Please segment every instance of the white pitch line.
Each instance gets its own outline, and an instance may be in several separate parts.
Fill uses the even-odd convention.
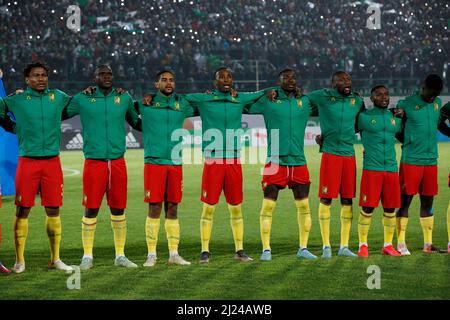
[[[65,173],[64,177],[68,177],[78,175],[80,174],[80,171],[78,170],[68,168],[64,168],[61,170],[66,171],[68,171],[72,173],[66,174]]]

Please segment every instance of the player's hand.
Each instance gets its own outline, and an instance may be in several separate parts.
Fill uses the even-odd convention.
[[[142,104],[145,105],[151,105],[152,99],[153,99],[151,94],[146,94],[142,99]]]
[[[206,89],[205,94],[211,94],[214,93],[210,90],[207,90]]]
[[[87,95],[91,95],[95,93],[96,89],[96,87],[94,86],[90,86],[88,87],[82,91],[83,93],[83,94]]]
[[[323,139],[321,135],[316,135],[315,138],[316,143],[320,146],[322,146],[323,142]]]
[[[266,95],[267,99],[272,102],[274,102],[277,98],[277,94],[276,90],[271,90],[266,93]]]
[[[15,90],[15,94],[19,94],[25,91],[24,90],[23,88],[18,88]]]
[[[233,88],[231,88],[230,92],[232,97],[235,98],[237,98],[238,94],[237,90],[236,90]]]
[[[395,108],[394,111],[394,116],[400,118],[402,118],[405,114],[404,109],[399,109]]]
[[[4,78],[3,77],[3,72],[1,68],[0,70],[0,79]]]
[[[127,90],[123,88],[119,87],[120,88],[116,88],[117,93],[120,95],[121,95],[127,92]]]
[[[301,88],[300,87],[296,87],[294,94],[295,97],[297,98],[301,98],[302,94]]]

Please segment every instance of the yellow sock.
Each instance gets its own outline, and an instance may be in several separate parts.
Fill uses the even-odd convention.
[[[450,201],[448,206],[447,213],[447,225],[448,233],[449,245],[450,243]]]
[[[180,235],[180,231],[179,220],[177,219],[165,219],[165,228],[167,236],[169,252],[171,254],[177,254],[178,252],[178,248]]]
[[[148,250],[148,254],[155,254],[156,256],[156,249],[158,238],[160,226],[160,218],[151,218],[147,216],[145,230],[146,228],[146,239]]]
[[[263,250],[270,250],[270,238],[272,219],[272,215],[276,205],[276,201],[268,199],[263,199],[262,206],[260,213],[260,231],[263,248]]]
[[[16,262],[19,263],[25,263],[24,254],[26,240],[28,233],[28,220],[26,217],[25,219],[19,218],[16,217],[14,223],[14,236],[15,244]]]
[[[319,221],[321,233],[323,244],[323,246],[327,246],[330,247],[330,221],[331,215],[330,210],[331,206],[320,203],[319,206]]]
[[[124,250],[126,239],[127,228],[126,227],[126,218],[125,214],[119,215],[112,215],[111,213],[111,225],[113,229],[114,235],[114,241],[115,245],[116,257],[122,255],[124,255]]]
[[[368,235],[370,227],[372,220],[372,215],[371,213],[367,213],[362,210],[361,211],[359,216],[358,227],[358,232],[359,240],[360,244],[364,243],[367,244],[368,242]]]
[[[397,233],[398,243],[405,243],[405,239],[407,226],[408,222],[408,217],[397,217],[396,220],[397,229]]]
[[[424,239],[424,244],[432,244],[432,234],[434,222],[434,216],[431,216],[423,218],[421,216],[420,221],[422,227]]]
[[[242,212],[241,205],[230,205],[229,203],[228,207],[230,214],[230,221],[234,240],[236,252],[240,250],[243,250],[243,242],[244,226]]]
[[[383,216],[384,236],[384,240],[385,244],[392,244],[395,231],[396,227],[396,216],[395,212],[392,213],[384,212]]]
[[[204,203],[203,205],[203,209],[200,224],[201,238],[202,248],[202,252],[207,251],[205,252],[209,252],[209,242],[210,240],[213,221],[213,216],[215,209],[215,205],[211,205]]]
[[[97,221],[97,218],[88,218],[83,216],[82,221],[82,240],[84,252],[84,255],[92,256],[93,255],[93,251],[94,239]]]
[[[341,224],[341,247],[348,247],[349,240],[350,236],[350,232],[353,218],[352,205],[342,205],[341,210],[341,218],[340,216]]]
[[[300,248],[307,248],[308,240],[312,222],[311,218],[309,202],[309,199],[295,200],[297,209],[297,217],[299,228],[299,242]]]
[[[50,245],[51,257],[51,262],[57,261],[60,260],[59,251],[60,253],[61,231],[62,233],[61,221],[60,216],[52,217],[48,217],[47,215],[46,220],[46,229],[49,240]]]

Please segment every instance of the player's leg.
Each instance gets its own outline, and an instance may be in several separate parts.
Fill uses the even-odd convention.
[[[320,200],[318,214],[323,246],[323,251],[322,258],[331,258],[330,230],[331,208],[332,199],[337,198],[338,197],[343,168],[343,157],[337,156],[323,152],[321,160],[319,190],[319,196]]]
[[[144,169],[144,183],[145,195],[144,202],[149,204],[145,227],[146,241],[148,250],[147,254],[147,258],[144,264],[144,267],[152,267],[156,264],[157,258],[157,245],[160,226],[160,216],[163,204],[166,185],[168,166],[162,165],[150,164],[146,163]]]
[[[448,251],[442,250],[433,245],[432,236],[434,223],[433,202],[434,198],[438,193],[437,172],[437,168],[436,164],[431,166],[424,166],[424,175],[419,189],[421,206],[420,207],[420,222],[422,227],[424,239],[424,243],[423,252],[428,253],[443,253]]]
[[[111,226],[113,230],[116,256],[115,263],[116,266],[131,268],[135,268],[138,266],[127,258],[124,251],[126,242],[127,228],[125,210],[127,202],[127,172],[126,163],[124,158],[113,160],[108,162],[109,168],[109,181],[106,194],[107,194],[108,205],[110,209]]]
[[[182,166],[170,166],[168,173],[166,196],[165,206],[166,204],[165,213],[166,211],[165,220],[165,228],[168,242],[169,252],[169,257],[168,264],[185,265],[190,265],[190,263],[181,257],[178,252],[180,237],[180,226],[178,216],[178,205],[182,199]]]
[[[364,258],[369,256],[368,235],[372,220],[373,211],[377,207],[381,197],[383,182],[383,172],[368,170],[363,170],[360,185],[360,195],[359,204],[361,208],[358,220],[358,229],[359,245],[358,256]]]
[[[308,169],[306,165],[302,166],[295,166],[289,167],[288,177],[289,176],[288,185],[292,190],[297,211],[297,219],[299,231],[299,249],[296,257],[308,259],[314,259],[318,258],[307,249],[308,241],[312,223],[310,208],[309,204],[310,178]]]
[[[243,183],[242,168],[239,159],[227,159],[224,181],[223,188],[225,197],[227,202],[230,215],[230,222],[232,230],[235,247],[235,254],[234,259],[238,261],[245,262],[251,261],[253,259],[246,255],[243,248],[244,230],[244,225],[241,204],[243,200]]]
[[[349,246],[350,233],[353,217],[352,204],[352,200],[355,196],[356,190],[356,162],[355,157],[343,157],[343,166],[340,189],[341,199],[341,211],[340,215],[341,227],[341,238],[340,249],[338,253],[339,256],[352,257],[357,257],[357,255],[350,251]]]
[[[84,164],[83,177],[83,191],[82,204],[85,208],[85,209],[82,219],[82,232],[83,256],[81,260],[80,267],[81,270],[86,270],[93,267],[93,251],[96,227],[97,227],[97,218],[103,197],[108,184],[109,175],[108,170],[108,165],[106,161],[102,161],[86,159]]]
[[[272,218],[278,196],[279,190],[284,188],[287,184],[288,180],[287,175],[287,167],[272,163],[265,164],[263,175],[262,184],[263,193],[264,197],[262,203],[260,214],[260,232],[263,250],[260,260],[264,261],[268,261],[272,260],[270,242]]]
[[[16,260],[12,270],[15,273],[21,273],[25,271],[25,263],[24,254],[26,241],[28,233],[28,216],[31,209],[34,205],[35,196],[39,187],[41,175],[41,170],[34,159],[19,157],[15,180],[15,197],[16,211],[13,230],[14,230],[14,239]]]
[[[414,195],[418,193],[420,184],[423,176],[424,166],[417,166],[401,163],[399,172],[401,191],[401,205],[396,214],[397,236],[397,250],[403,255],[411,255],[406,245],[406,234],[409,212],[409,208],[413,199]]]
[[[210,242],[214,214],[216,205],[219,200],[220,194],[222,190],[225,177],[225,163],[217,163],[217,161],[222,159],[206,159],[203,168],[201,194],[201,201],[203,202],[203,206],[200,223],[201,242],[202,250],[199,263],[208,263],[210,258],[209,242]]]
[[[11,272],[8,268],[6,268],[0,261],[0,273],[5,273],[7,274]],[[2,237],[2,226],[0,223],[0,243],[1,245]],[[1,207],[1,200],[0,202],[0,209]],[[0,196],[1,198],[1,193]]]
[[[392,244],[395,231],[396,227],[396,219],[395,208],[399,208],[401,203],[400,198],[400,183],[399,176],[397,172],[385,172],[384,176],[382,194],[382,202],[384,211],[383,216],[384,240],[384,244],[382,250],[382,254],[393,256],[399,256],[402,254],[393,248]]]

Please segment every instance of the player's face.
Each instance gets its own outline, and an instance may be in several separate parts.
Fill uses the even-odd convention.
[[[100,89],[109,89],[112,87],[113,83],[113,74],[111,69],[106,67],[102,67],[98,69],[97,69],[95,73],[94,79],[94,83],[98,85]]]
[[[421,95],[424,101],[425,101],[428,103],[433,103],[436,98],[440,95],[441,91],[436,90],[428,88],[425,86],[423,86]]]
[[[230,92],[232,88],[233,82],[232,76],[230,72],[227,70],[221,70],[216,74],[216,78],[214,82],[215,87],[221,92],[226,93]]]
[[[170,73],[166,72],[166,73],[161,74],[158,82],[155,82],[155,87],[163,94],[167,96],[171,95],[174,91],[175,89],[175,81],[173,75]]]
[[[296,75],[293,71],[289,71],[284,73],[280,76],[279,83],[280,86],[284,91],[289,92],[294,92],[297,86]]]
[[[372,93],[371,97],[371,101],[375,104],[373,105],[384,108],[387,108],[389,105],[390,98],[388,89],[382,87],[377,89]]]
[[[36,67],[31,69],[31,71],[28,77],[24,78],[28,86],[34,90],[41,92],[45,90],[47,88],[48,84],[48,75],[45,69],[41,67]]]
[[[336,75],[333,80],[332,87],[334,88],[340,93],[345,96],[349,95],[351,93],[351,89],[352,81],[350,75],[347,73],[342,73],[337,75]]]

